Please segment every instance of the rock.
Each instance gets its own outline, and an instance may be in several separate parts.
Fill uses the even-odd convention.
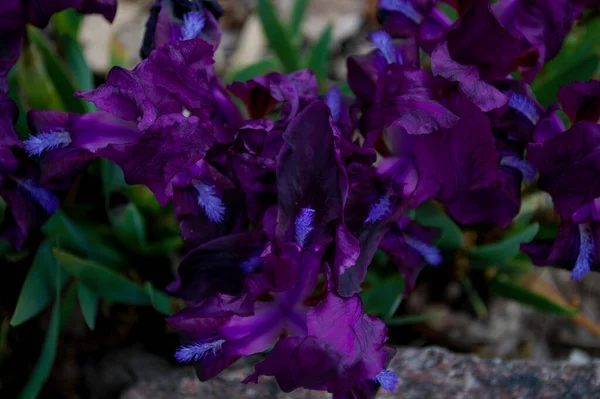
[[[582,365],[575,365],[568,362],[539,362],[524,360],[483,359],[473,355],[456,354],[437,347],[423,348],[401,348],[388,368],[398,373],[401,381],[395,393],[380,391],[377,398],[427,399],[470,398],[502,399],[525,398],[561,399],[566,398],[600,398],[600,360],[594,360]],[[330,394],[299,389],[291,393],[281,392],[272,378],[261,377],[260,385],[238,383],[252,372],[252,360],[239,362],[209,382],[201,383],[196,379],[193,368],[177,368],[159,378],[142,381],[125,391],[120,399],[167,399],[226,398],[247,399],[251,398],[270,399],[306,399],[329,398]]]

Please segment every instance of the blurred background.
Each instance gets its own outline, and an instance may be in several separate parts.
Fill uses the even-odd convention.
[[[127,185],[119,168],[105,161],[96,161],[79,177],[60,209],[22,251],[16,252],[1,242],[0,313],[0,397],[115,398],[140,379],[159,378],[177,366],[172,356],[180,341],[164,322],[164,317],[183,305],[162,291],[172,281],[182,250],[176,221],[170,208],[161,208],[147,188]],[[520,243],[529,241],[537,234],[550,236],[555,233],[557,220],[546,195],[526,189],[521,212],[509,230],[478,226],[458,226],[434,203],[425,204],[413,216],[424,225],[440,227],[443,234],[438,244],[444,252],[444,265],[423,270],[413,291],[405,296],[403,280],[382,253],[378,253],[362,294],[367,312],[380,316],[388,325],[391,345],[420,347],[436,344],[457,352],[474,353],[484,357],[527,358],[545,361],[560,359],[580,364],[600,355],[600,277],[593,272],[580,283],[569,280],[569,272],[534,268],[518,250]],[[346,56],[372,51],[367,37],[377,26],[376,0],[286,0],[264,1],[250,0],[219,0],[225,11],[221,21],[223,36],[214,67],[226,83],[275,71],[286,72],[306,67],[313,68],[323,90],[336,83],[345,91]],[[20,117],[17,127],[22,137],[27,139],[26,110],[35,108],[85,112],[94,111],[93,105],[72,97],[72,92],[100,86],[112,65],[133,68],[140,60],[138,54],[152,0],[119,0],[116,18],[112,26],[99,16],[81,16],[70,10],[57,14],[44,32],[30,26],[22,57],[10,76],[11,97],[19,101]],[[547,65],[532,86],[543,106],[554,102],[559,85],[600,76],[600,17],[588,14],[568,37],[558,57]],[[277,31],[286,33],[286,47],[276,40]]]

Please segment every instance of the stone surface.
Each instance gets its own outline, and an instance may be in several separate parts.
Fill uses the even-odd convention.
[[[600,360],[574,364],[567,362],[539,362],[520,360],[483,359],[473,355],[460,355],[436,347],[400,349],[389,367],[399,375],[400,383],[396,392],[392,393],[381,391],[376,398],[428,399],[471,398],[504,399],[527,398],[560,399],[600,398]],[[240,362],[209,382],[201,383],[196,379],[193,368],[178,368],[157,378],[141,381],[124,392],[120,399],[170,399],[225,398],[248,399],[252,398],[269,399],[313,399],[330,397],[327,393],[302,390],[286,393],[280,392],[272,378],[262,378],[259,385],[238,383],[252,371],[251,362]]]

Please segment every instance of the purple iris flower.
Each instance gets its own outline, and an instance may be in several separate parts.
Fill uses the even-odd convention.
[[[528,159],[541,171],[537,186],[551,195],[556,209],[562,221],[557,237],[553,240],[541,240],[522,246],[523,251],[529,254],[535,265],[554,265],[572,270],[572,278],[580,280],[589,270],[597,270],[597,255],[598,241],[597,237],[598,203],[600,196],[600,185],[598,185],[598,147],[600,143],[600,125],[587,121],[581,121],[574,124],[570,129],[540,143],[533,143],[528,146]]]
[[[239,232],[246,228],[243,194],[238,186],[205,160],[200,160],[194,165],[175,176],[171,182],[173,194],[173,205],[176,217],[179,221],[182,236],[188,248],[193,248],[213,239],[232,233]]]
[[[392,262],[396,265],[400,273],[404,276],[406,285],[406,293],[410,292],[414,287],[418,276],[420,272],[426,265],[439,266],[443,259],[440,251],[433,243],[439,236],[439,229],[424,227],[404,216],[389,229],[381,241],[379,246],[381,250],[387,254]]]
[[[555,57],[558,53],[567,34],[580,13],[571,0],[559,0],[548,2],[541,0],[499,0],[493,6],[493,11],[502,25],[520,39],[521,53],[515,61],[522,76],[525,81],[531,82],[544,64]]]
[[[456,124],[449,129],[442,129],[426,135],[409,135],[402,129],[396,127],[389,129],[387,134],[393,156],[380,164],[378,172],[391,178],[400,189],[398,194],[409,197],[409,207],[414,208],[427,199],[436,199],[446,204],[456,201],[462,192],[488,187],[498,180],[499,155],[496,149],[489,119],[460,92],[453,92],[443,105],[460,118]]]
[[[96,158],[96,154],[110,145],[126,144],[140,139],[141,133],[133,123],[127,122],[108,114],[101,112],[82,115],[56,111],[35,111],[28,112],[28,122],[32,132],[29,139],[24,141],[24,147],[29,156],[37,160],[42,173],[40,182],[50,188],[64,191],[70,188],[74,176],[92,160]]]
[[[565,85],[561,87],[558,93],[558,99],[564,111],[573,123],[582,119],[594,122],[600,122],[600,81],[594,80],[585,82],[576,82]]]
[[[259,119],[268,115],[277,105],[281,104],[280,115],[282,120],[286,123],[300,112],[302,108],[309,104],[318,97],[318,84],[315,75],[310,70],[302,70],[285,75],[278,73],[272,73],[254,78],[246,82],[234,82],[228,86],[229,90],[245,104],[250,118]]]
[[[167,44],[154,51],[131,72],[118,67],[112,69],[105,84],[94,90],[79,95],[93,102],[98,108],[126,121],[135,121],[142,134],[138,141],[127,144],[111,145],[101,151],[99,155],[116,163],[123,169],[127,181],[133,184],[144,184],[151,188],[160,202],[164,204],[168,201],[172,192],[169,188],[173,178],[209,155],[209,151],[233,142],[235,133],[242,122],[241,115],[216,78],[212,69],[214,48],[200,38]]]
[[[266,359],[255,366],[255,372],[244,381],[257,383],[260,375],[274,376],[283,391],[288,392],[300,387],[323,390],[333,393],[335,398],[342,398],[360,384],[374,380],[393,391],[396,379],[385,370],[386,359],[388,353],[384,345],[386,338],[386,328],[383,322],[373,317],[364,314],[360,297],[341,298],[330,292],[325,299],[315,307],[309,310],[306,315],[306,330],[304,334],[291,336],[279,340]]]
[[[18,60],[25,31],[26,24],[31,24],[43,29],[48,23],[52,15],[69,8],[74,8],[78,11],[86,14],[95,13],[102,14],[107,20],[112,22],[116,13],[116,0],[64,0],[48,1],[18,0],[4,0],[0,6],[0,35],[1,39],[0,44],[0,93],[6,93],[8,89],[6,78],[10,70]]]
[[[218,19],[223,11],[216,2],[203,0],[156,0],[151,10],[149,18],[146,24],[146,31],[140,54],[143,59],[147,58],[153,49],[156,49],[166,44],[173,43],[180,40],[190,40],[200,38],[208,42],[215,50],[220,42],[222,33],[218,23]]]
[[[398,54],[390,36],[384,30],[373,33],[371,40],[383,57],[374,59],[385,64],[375,83],[374,97],[372,92],[364,102],[363,112],[360,123],[361,130],[365,136],[365,147],[372,147],[379,137],[383,129],[394,126],[404,129],[409,134],[419,135],[428,134],[441,128],[450,128],[458,121],[458,117],[437,101],[434,94],[432,77],[429,73],[416,67],[401,64],[403,61]],[[359,80],[354,88],[359,91],[355,94],[360,98],[362,88],[371,82],[351,71],[349,62],[349,82],[354,77]]]
[[[30,234],[34,233],[59,206],[59,200],[54,192],[46,185],[40,182],[40,170],[27,157],[22,150],[23,144],[19,139],[14,128],[18,110],[15,104],[4,94],[0,93],[0,155],[0,195],[6,204],[6,209],[0,229],[0,237],[6,240],[16,249],[21,249]]]
[[[380,77],[385,75],[390,65],[402,65],[416,67],[419,65],[419,57],[418,48],[414,40],[410,40],[395,41],[384,31],[379,31],[371,34],[371,40],[375,50],[365,55],[350,56],[347,60],[347,80],[349,85],[356,97],[357,102],[365,106],[373,104],[375,95],[376,85]]]
[[[394,37],[411,37],[416,38],[418,42],[426,51],[430,52],[438,41],[442,39],[445,33],[451,26],[453,22],[438,6],[439,0],[379,0],[379,11],[378,16],[384,30]]]
[[[444,41],[439,43],[432,53],[432,71],[434,75],[443,77],[452,82],[456,82],[469,99],[483,111],[487,112],[505,105],[508,101],[508,97],[490,84],[494,80],[503,79],[510,73],[511,63],[519,54],[519,40],[503,27],[490,9],[489,0],[473,0],[465,13],[457,22],[452,30],[448,32]]]

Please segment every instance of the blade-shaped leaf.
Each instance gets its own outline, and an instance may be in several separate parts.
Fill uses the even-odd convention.
[[[52,251],[52,242],[46,241],[40,245],[40,246],[34,258],[31,268],[21,289],[15,312],[11,320],[11,326],[17,326],[21,324],[35,316],[50,304],[54,298],[57,289],[61,289],[67,281],[68,277],[65,273],[62,273],[57,288],[57,274],[58,266]]]
[[[380,280],[379,279],[373,280],[373,274],[371,273],[370,278],[372,285],[371,287],[362,291],[360,295],[364,303],[365,312],[377,315],[385,320],[392,318],[401,303],[404,294],[405,286],[404,278],[400,275],[396,275]]]
[[[170,315],[173,313],[172,302],[172,298],[166,294],[155,289],[150,282],[146,282],[144,287],[150,299],[152,306],[159,312],[164,315]]]
[[[77,285],[77,291],[80,307],[86,323],[91,330],[94,330],[96,321],[97,310],[99,297],[83,283],[80,281]]]
[[[95,294],[107,300],[115,302],[128,304],[147,305],[151,304],[150,298],[144,288],[137,285],[121,275],[95,262],[83,259],[61,250],[54,249],[55,255],[61,266],[68,272],[74,276]]]
[[[310,0],[295,0],[290,16],[289,26],[289,30],[293,41],[296,42],[299,40],[303,22],[309,5],[310,5]]]
[[[539,228],[539,223],[534,223],[523,230],[506,238],[499,242],[479,247],[468,252],[470,256],[475,259],[485,260],[495,264],[499,264],[507,262],[516,257],[519,253],[521,243],[525,243],[530,241],[537,235]]]
[[[464,241],[461,229],[443,210],[432,202],[425,202],[416,209],[416,213],[415,220],[424,226],[436,227],[440,229],[442,234],[437,244],[441,249],[446,249],[448,250],[462,248],[464,245]]]
[[[518,302],[532,307],[539,311],[558,315],[573,316],[577,314],[578,312],[563,306],[545,297],[518,285],[501,276],[495,278],[491,281],[490,288],[492,294],[517,301]]]
[[[111,242],[104,236],[95,231],[74,222],[60,209],[43,225],[42,230],[47,236],[56,240],[60,240],[61,245],[65,248],[81,254],[85,254],[88,258],[101,263],[110,265],[114,268],[118,268],[124,266],[126,262],[125,258]]]
[[[591,79],[598,68],[600,60],[599,52],[600,44],[597,37],[600,37],[600,18],[596,18],[590,22],[577,28],[570,33],[565,40],[564,45],[560,52],[554,59],[547,63],[531,86],[537,98],[542,105],[546,106],[555,101],[559,88],[565,84],[576,81],[585,81]]]
[[[269,58],[258,61],[258,62],[247,66],[241,69],[230,74],[228,78],[225,78],[226,82],[245,81],[249,80],[257,76],[261,76],[266,74],[277,70],[277,65],[275,61]]]
[[[20,399],[33,399],[37,398],[43,386],[50,374],[55,359],[61,325],[61,311],[60,290],[58,282],[61,281],[60,267],[54,263],[56,277],[55,282],[56,290],[54,291],[55,301],[48,330],[42,349],[41,355],[29,379],[20,395]]]
[[[85,113],[87,110],[83,100],[73,97],[74,93],[77,89],[70,74],[47,38],[43,36],[42,32],[38,29],[33,27],[28,27],[28,34],[31,41],[40,52],[48,75],[54,85],[61,100],[67,111],[78,113]]]
[[[321,84],[326,80],[328,73],[329,54],[333,28],[331,24],[326,27],[319,39],[312,49],[308,63],[308,68],[313,71],[319,83]]]
[[[61,43],[64,48],[66,61],[72,73],[79,90],[90,90],[94,88],[94,82],[93,75],[84,56],[82,49],[78,43],[74,38],[67,36],[63,36],[61,39]],[[94,110],[93,104],[90,102],[85,102],[91,106],[87,107],[92,111]]]
[[[81,24],[82,19],[82,15],[72,8],[70,8],[55,14],[52,17],[54,28],[59,35],[66,35],[74,39],[78,37],[79,28]]]
[[[428,321],[435,320],[445,317],[445,313],[431,313],[429,314],[425,314],[405,316],[390,319],[385,323],[389,326],[398,326],[402,325],[420,323]]]
[[[297,70],[299,65],[298,58],[298,51],[294,48],[290,34],[283,26],[277,14],[277,12],[271,0],[258,0],[257,9],[260,20],[270,47],[279,59],[287,72],[291,72]]]

